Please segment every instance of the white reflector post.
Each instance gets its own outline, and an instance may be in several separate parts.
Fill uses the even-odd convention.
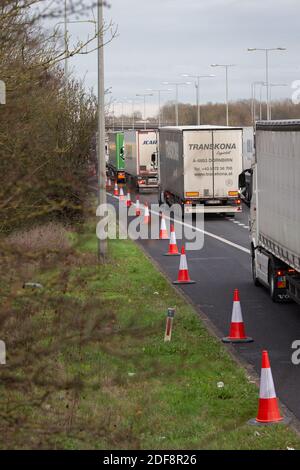
[[[164,341],[166,342],[170,342],[171,341],[173,322],[175,314],[175,308],[168,308],[166,321],[166,325]]]

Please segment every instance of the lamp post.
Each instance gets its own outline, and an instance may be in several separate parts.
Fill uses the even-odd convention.
[[[64,21],[56,23],[55,27],[59,25],[64,25],[64,42],[65,52],[64,63],[65,79],[65,83],[66,89],[68,84],[69,69],[68,65],[69,53],[69,45],[68,28],[68,24],[89,23],[91,23],[95,25],[95,29],[97,28],[97,24],[96,20],[78,20],[72,21],[68,20],[68,8],[67,4],[68,0],[64,0]]]
[[[103,207],[106,203],[106,170],[105,147],[105,99],[104,76],[104,38],[103,29],[104,24],[103,17],[103,3],[98,1],[98,8],[97,12],[98,20],[98,92],[98,143],[97,147],[98,159],[98,182],[99,186],[98,201],[99,206]],[[106,260],[107,252],[107,238],[102,239],[98,238],[98,258],[100,262],[104,262]],[[100,223],[103,219],[104,215],[100,217]]]
[[[136,94],[137,97],[142,97],[144,101],[144,128],[146,131],[147,126],[146,121],[146,97],[153,96],[153,93],[146,93],[142,94]]]
[[[208,75],[198,75],[182,74],[183,77],[193,78],[196,79],[195,83],[196,93],[197,113],[197,125],[200,125],[201,123],[201,113],[200,94],[200,79],[205,78],[212,78],[216,76],[212,74]]]
[[[264,84],[264,82],[260,81],[256,81],[251,83],[251,95],[252,101],[251,106],[252,122],[253,126],[255,125],[256,115],[256,86],[259,85],[263,86]],[[260,113],[261,111],[261,103],[260,105]]]
[[[221,67],[225,68],[226,89],[226,125],[229,126],[229,93],[228,74],[228,69],[235,66],[235,64],[213,64],[210,66],[215,67]]]
[[[117,105],[121,106],[121,128],[123,132],[124,128],[124,100],[127,100],[127,97],[122,98],[122,101],[120,101],[116,102]]]
[[[282,47],[279,47],[275,48],[248,48],[248,52],[262,51],[265,52],[265,56],[266,76],[266,86],[267,116],[267,120],[270,120],[270,96],[269,75],[269,52],[274,51],[286,51],[287,49]]]
[[[277,87],[284,87],[288,86],[287,84],[283,83],[270,83],[269,86],[269,94],[270,98],[269,107],[269,118],[271,121],[272,117],[272,88]]]
[[[130,103],[132,106],[132,128],[134,131],[135,127],[135,114],[134,116],[135,110],[135,104],[137,100],[134,98],[130,99],[129,98],[128,103]]]
[[[165,92],[167,93],[173,91],[170,89],[152,89],[150,88],[146,91],[155,92],[158,94],[158,126],[160,129],[161,125],[161,93]]]
[[[170,82],[166,81],[162,83],[165,85],[168,85],[175,86],[176,93],[175,100],[175,116],[176,126],[180,125],[179,124],[179,116],[178,103],[178,99],[179,91],[178,93],[179,86],[191,85],[191,82]]]

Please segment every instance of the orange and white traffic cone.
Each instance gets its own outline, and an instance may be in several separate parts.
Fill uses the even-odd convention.
[[[275,390],[271,369],[268,353],[267,351],[262,351],[262,365],[260,383],[259,402],[257,418],[249,423],[252,424],[267,424],[276,423],[287,420],[282,417],[279,408],[278,401]]]
[[[130,207],[132,203],[131,200],[130,190],[128,190],[127,195],[127,199],[126,203],[127,207]]]
[[[177,281],[173,281],[173,284],[193,284],[196,282],[191,280],[189,275],[187,262],[184,245],[182,247],[181,252],[180,263]]]
[[[148,204],[149,203],[145,203],[144,221],[144,224],[149,224],[150,220],[150,214]]]
[[[170,241],[169,246],[168,253],[165,254],[165,256],[179,256],[180,254],[177,247],[175,229],[173,223],[170,228]]]
[[[136,199],[136,215],[137,217],[141,215],[140,205],[139,196],[137,196]]]
[[[159,239],[164,239],[162,240],[169,239],[167,230],[166,225],[166,223],[165,218],[163,213],[161,216],[161,224],[159,236]]]
[[[106,182],[106,189],[109,190],[113,187],[112,186],[111,180],[109,177]]]
[[[115,196],[119,196],[119,191],[117,181],[114,186],[114,194]]]
[[[222,339],[223,342],[228,343],[244,343],[251,342],[254,340],[251,338],[246,336],[241,307],[240,301],[239,290],[235,288],[234,294],[231,323],[229,336]]]
[[[122,185],[120,189],[119,199],[122,201],[126,200],[125,199],[123,188]]]

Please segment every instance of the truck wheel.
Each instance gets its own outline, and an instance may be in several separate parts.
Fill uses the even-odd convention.
[[[159,205],[162,205],[164,202],[162,197],[162,193],[160,189],[158,191],[158,201]]]
[[[273,302],[279,302],[280,300],[280,298],[278,296],[276,286],[276,276],[274,271],[275,269],[272,262],[270,260],[269,267],[269,272],[268,276],[269,284],[269,290],[270,296]]]
[[[256,268],[255,257],[256,256],[252,255],[252,276],[255,287],[256,285],[257,287],[261,285],[257,277]]]
[[[270,296],[273,302],[277,302],[277,298],[275,286],[275,277],[272,271],[269,276],[269,288]]]

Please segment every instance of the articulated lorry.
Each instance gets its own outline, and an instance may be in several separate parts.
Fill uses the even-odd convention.
[[[158,172],[157,168],[158,150],[158,132],[155,130],[130,130],[124,132],[125,152],[125,167],[126,177],[129,183],[133,185],[138,192],[150,192],[158,189]]]
[[[115,179],[119,183],[126,183],[125,171],[124,150],[124,132],[109,132],[108,151],[108,159],[107,164],[108,172],[109,176]]]
[[[262,284],[268,288],[273,301],[286,301],[292,299],[300,304],[300,120],[288,121],[262,121],[256,123],[256,163],[253,168],[253,193],[250,212],[252,272],[255,285]]]
[[[185,213],[193,213],[202,212],[204,207],[204,213],[224,213],[233,216],[242,210],[239,194],[238,178],[242,170],[242,151],[243,147],[242,134],[242,128],[204,125],[200,126],[166,127],[159,129],[159,202],[171,205],[176,203],[181,205]]]

